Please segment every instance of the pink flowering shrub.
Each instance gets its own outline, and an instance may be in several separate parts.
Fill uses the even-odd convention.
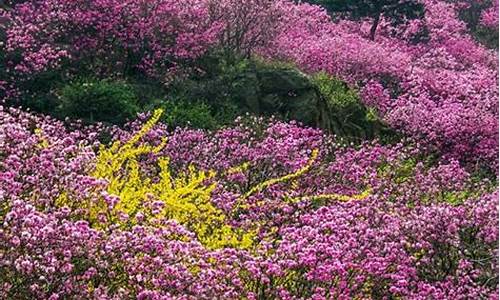
[[[494,30],[498,30],[499,22],[499,1],[497,0],[493,0],[492,2],[492,6],[484,11],[482,12],[481,19],[481,24],[486,27],[490,28]]]
[[[117,76],[138,68],[153,75],[164,75],[169,69],[177,67],[178,63],[198,57],[206,51],[208,46],[212,44],[219,29],[218,23],[210,23],[206,21],[208,10],[207,4],[203,1],[127,1],[56,1],[29,1],[16,5],[12,10],[3,12],[5,22],[6,42],[4,46],[7,54],[14,56],[10,63],[13,71],[30,77],[45,70],[58,68],[68,63],[74,67],[83,66],[96,73]]]
[[[234,126],[211,133],[181,128],[170,133],[162,124],[149,128],[139,143],[161,146],[161,151],[140,158],[139,175],[155,181],[159,175],[154,166],[157,159],[169,158],[172,175],[188,168],[215,171],[215,176],[208,184],[215,184],[209,201],[223,212],[226,225],[246,231],[257,230],[250,249],[230,248],[208,249],[198,238],[197,233],[180,224],[178,220],[165,217],[154,219],[134,213],[135,222],[125,226],[87,219],[81,212],[87,200],[101,197],[114,202],[106,210],[125,200],[101,193],[110,182],[92,176],[100,152],[97,139],[103,127],[84,128],[75,123],[70,129],[61,122],[9,108],[2,108],[0,122],[0,203],[0,259],[1,297],[46,299],[77,298],[117,299],[129,298],[150,299],[257,299],[263,297],[286,299],[315,298],[319,299],[365,297],[371,298],[398,297],[420,299],[486,298],[496,292],[498,285],[497,254],[498,230],[497,193],[492,183],[487,181],[478,182],[454,160],[444,160],[429,165],[419,148],[409,145],[382,146],[375,142],[354,148],[341,145],[320,131],[295,124],[259,119],[241,120]],[[113,129],[113,139],[125,143],[141,128],[143,120],[129,124],[129,129]],[[59,206],[58,201],[63,194],[72,200],[71,206]]]
[[[314,6],[302,5],[290,6],[287,13],[286,26],[274,41],[275,45],[263,53],[268,56],[291,60],[309,72],[326,71],[360,87],[365,103],[377,109],[381,115],[392,127],[427,143],[443,154],[450,155],[463,161],[482,164],[495,170],[497,165],[498,129],[496,120],[498,116],[498,54],[477,43],[468,32],[466,24],[458,18],[464,4],[444,1],[424,1],[426,10],[424,19],[412,21],[406,27],[394,28],[387,22],[382,22],[375,43],[367,38],[368,23],[339,20],[335,23],[329,21],[326,12]],[[423,41],[414,42],[416,34],[424,34]]]

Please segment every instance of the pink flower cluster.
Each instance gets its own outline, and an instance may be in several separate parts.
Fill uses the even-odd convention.
[[[338,144],[320,131],[295,124],[257,119],[241,119],[236,125],[213,132],[185,129],[168,132],[164,126],[157,126],[142,139],[144,143],[158,144],[163,137],[169,138],[161,153],[142,157],[140,173],[154,180],[159,175],[153,164],[158,157],[170,157],[172,172],[184,171],[188,166],[217,171],[211,201],[224,212],[229,225],[247,230],[258,223],[258,229],[253,250],[231,249],[208,250],[198,241],[195,234],[172,219],[161,219],[155,224],[140,222],[130,227],[108,226],[103,228],[92,226],[79,212],[85,199],[96,197],[107,183],[89,176],[95,164],[102,127],[84,128],[2,106],[0,115],[0,298],[66,299],[129,299],[261,299],[265,297],[284,299],[337,299],[398,297],[413,299],[495,299],[498,286],[498,214],[496,185],[488,181],[476,181],[454,158],[433,162],[417,146],[405,145],[383,146],[375,142],[354,148]],[[319,152],[310,169],[292,182],[283,181],[258,191],[245,198],[246,210],[234,206],[251,188],[271,178],[280,178],[305,166],[316,148]],[[368,197],[346,202],[317,198],[313,196],[328,194],[356,195],[368,190]],[[135,121],[127,130],[116,128],[112,130],[113,140],[127,140],[141,125],[143,121]],[[72,208],[55,205],[55,200],[63,194],[72,196]],[[224,172],[241,166],[246,163],[247,167],[234,172]]]
[[[3,12],[1,24],[6,34],[7,67],[11,84],[35,73],[58,68],[71,61],[71,69],[85,66],[100,75],[119,76],[132,70],[140,69],[163,80],[174,70],[192,66],[193,61],[212,49],[216,49],[248,55],[256,54],[270,58],[290,61],[309,72],[323,71],[342,78],[360,90],[365,103],[375,108],[390,126],[431,146],[433,150],[468,163],[493,169],[497,169],[498,127],[498,52],[481,46],[470,34],[465,23],[459,17],[459,12],[471,4],[466,1],[422,0],[425,7],[425,18],[395,28],[382,18],[375,41],[368,40],[369,22],[336,19],[334,23],[322,7],[285,0],[274,1],[260,0],[192,0],[188,1],[156,0],[139,1],[101,0],[83,1],[46,0],[42,1],[27,1]],[[498,1],[493,1],[492,6],[483,11],[481,21],[484,26],[497,30],[498,16]]]
[[[486,27],[491,28],[494,30],[497,30],[499,25],[499,1],[497,0],[493,0],[493,5],[482,13],[481,18],[481,24]]]
[[[17,5],[11,10],[2,12],[6,36],[5,52],[21,58],[11,60],[12,70],[27,75],[32,75],[39,72],[60,67],[65,63],[72,62],[73,67],[83,64],[94,72],[117,76],[135,67],[141,68],[154,75],[164,75],[169,69],[177,66],[180,61],[184,63],[202,55],[214,41],[220,29],[219,22],[208,22],[208,7],[206,1],[192,0],[179,2],[170,0],[150,1],[121,1],[111,0],[79,1],[51,0],[47,1],[28,1]]]

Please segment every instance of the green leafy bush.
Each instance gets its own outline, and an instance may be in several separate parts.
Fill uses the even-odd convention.
[[[62,87],[57,93],[59,102],[57,109],[57,116],[82,119],[85,123],[102,122],[117,124],[121,124],[134,117],[139,111],[138,98],[133,87],[126,83],[121,81],[116,81],[86,79],[73,82]]]
[[[249,114],[268,117],[273,116],[279,119],[298,121],[306,125],[321,128],[342,138],[349,142],[356,142],[364,139],[381,138],[384,142],[387,137],[394,136],[381,121],[373,109],[365,107],[361,101],[356,90],[349,88],[346,83],[332,76],[322,73],[309,76],[292,65],[277,61],[270,62],[259,58],[245,59],[230,63],[219,57],[213,57],[205,61],[207,73],[191,76],[174,82],[169,88],[166,99],[174,99],[163,105],[168,116],[165,122],[174,126],[190,126],[209,129],[231,122],[237,115]],[[187,102],[185,99],[196,102]]]
[[[321,127],[339,136],[351,141],[382,137],[388,130],[372,108],[367,107],[362,103],[356,90],[349,88],[345,82],[324,73],[319,73],[313,76],[313,81],[321,98],[324,100],[325,106],[320,127]]]
[[[202,101],[187,101],[179,99],[170,100],[165,101],[161,104],[164,109],[165,113],[162,121],[164,122],[172,128],[179,127],[191,127],[212,130],[231,123],[237,115],[237,108],[233,105],[229,103],[220,103],[220,106],[215,107]]]

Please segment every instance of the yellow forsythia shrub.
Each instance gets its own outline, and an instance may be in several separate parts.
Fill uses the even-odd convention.
[[[151,118],[136,135],[123,145],[118,140],[109,147],[101,147],[94,172],[92,174],[95,178],[104,179],[108,182],[106,192],[119,198],[111,213],[106,214],[110,222],[121,223],[119,216],[125,214],[130,218],[125,223],[134,223],[135,218],[139,213],[146,218],[161,218],[174,219],[196,234],[200,242],[210,249],[228,247],[249,248],[252,244],[254,234],[245,232],[227,225],[224,213],[211,203],[211,194],[216,184],[210,182],[215,176],[215,172],[203,172],[190,167],[183,173],[174,178],[169,170],[169,158],[162,157],[158,159],[158,181],[152,182],[152,180],[141,173],[139,159],[141,155],[160,152],[166,141],[156,147],[139,143],[140,139],[155,125],[161,115],[162,110],[156,110]],[[99,215],[107,212],[106,202],[102,200],[90,207],[90,218],[93,224],[98,224]],[[150,208],[153,202],[162,204],[159,210],[152,214]]]

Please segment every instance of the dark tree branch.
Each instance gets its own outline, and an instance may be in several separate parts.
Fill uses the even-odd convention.
[[[370,30],[370,40],[374,41],[375,40],[375,36],[376,32],[380,19],[380,13],[378,13],[374,18],[372,26]]]

